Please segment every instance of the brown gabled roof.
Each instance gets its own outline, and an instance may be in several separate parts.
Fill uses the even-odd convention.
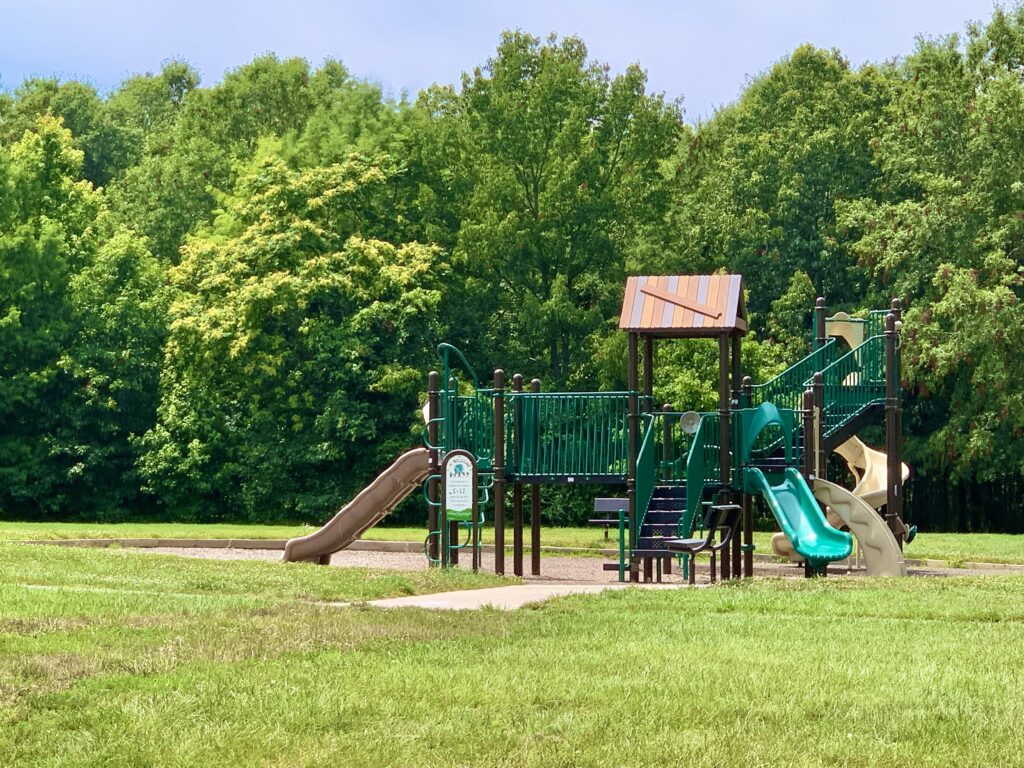
[[[660,276],[631,276],[627,280],[619,325],[621,329],[662,337],[696,337],[726,334],[746,334],[748,326],[743,295],[742,277],[738,275],[716,274],[712,275]]]

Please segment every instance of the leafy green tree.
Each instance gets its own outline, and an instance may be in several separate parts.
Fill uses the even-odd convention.
[[[140,452],[139,439],[155,424],[159,380],[167,320],[167,293],[163,272],[142,241],[130,231],[119,231],[100,246],[93,261],[71,277],[69,299],[76,326],[57,364],[68,388],[59,407],[61,417],[53,431],[51,452],[65,469],[59,493],[68,514],[89,519],[119,519],[153,511],[153,499],[142,495],[136,466]]]
[[[0,508],[8,514],[31,517],[63,511],[64,503],[59,494],[64,468],[51,435],[62,414],[61,401],[66,387],[59,361],[75,326],[74,307],[69,295],[72,276],[87,265],[98,246],[103,208],[101,198],[88,182],[80,181],[84,153],[73,146],[72,137],[56,117],[42,116],[16,143],[0,146],[0,375]]]
[[[409,428],[416,416],[428,351],[439,334],[435,324],[445,266],[434,249],[415,243],[391,243],[379,238],[378,226],[390,204],[388,167],[355,156],[343,163],[297,172],[272,155],[256,159],[209,232],[191,239],[171,277],[176,290],[162,381],[158,424],[145,439],[146,451],[141,467],[149,485],[177,515],[197,519],[322,519],[341,499],[355,491],[410,441]]]
[[[1024,385],[1012,354],[1020,322],[1021,266],[1024,254],[1024,159],[1015,148],[1020,146],[1024,99],[1018,64],[1024,57],[1024,8],[1008,12],[997,9],[988,25],[971,27],[964,47],[956,37],[920,42],[916,51],[901,65],[901,95],[888,106],[886,124],[877,141],[877,162],[884,172],[879,195],[838,205],[839,221],[850,233],[852,251],[871,272],[874,296],[899,295],[907,302],[904,378],[914,394],[908,419],[912,432],[907,451],[923,468],[963,478],[989,479],[1024,473],[1024,445],[1018,429]]]
[[[9,109],[0,113],[0,141],[15,141],[26,131],[33,130],[39,117],[48,115],[60,118],[73,136],[74,145],[83,152],[82,175],[97,186],[104,186],[130,164],[132,159],[130,134],[125,126],[108,114],[105,104],[92,86],[76,81],[61,83],[54,79],[37,78],[28,80],[16,89]]]
[[[785,292],[792,275],[799,270],[809,276],[815,291],[837,305],[859,302],[865,290],[866,274],[847,249],[847,241],[836,227],[835,201],[869,195],[879,176],[871,146],[881,120],[882,110],[892,97],[894,79],[887,71],[868,66],[855,73],[838,53],[802,46],[749,86],[736,104],[719,111],[680,151],[678,174],[679,194],[672,221],[683,259],[704,270],[722,267],[745,275],[751,296],[750,309],[768,322],[771,303]]]
[[[264,139],[300,141],[310,117],[320,108],[319,129],[311,128],[306,140],[309,155],[322,150],[319,162],[332,162],[360,149],[357,140],[329,152],[330,137],[323,136],[325,121],[347,119],[349,131],[358,131],[369,102],[380,94],[352,81],[339,63],[329,61],[318,72],[311,72],[307,61],[296,58],[282,60],[267,54],[227,74],[222,82],[211,88],[197,88],[195,73],[182,63],[170,64],[158,78],[132,79],[111,100],[111,110],[118,115],[134,111],[137,104],[143,107],[133,126],[146,137],[144,154],[111,189],[111,203],[119,222],[143,234],[160,260],[169,265],[178,264],[180,248],[188,234],[210,223],[223,198],[233,187],[240,168],[244,169]],[[350,108],[357,114],[345,115],[344,108]]]
[[[173,132],[186,98],[198,85],[199,75],[184,61],[172,61],[164,65],[159,75],[148,74],[133,76],[124,81],[110,96],[106,103],[106,108],[112,120],[130,134],[130,154],[127,166],[137,165],[145,154],[158,155],[166,152],[173,141]]]
[[[461,92],[434,88],[419,101],[437,124],[434,135],[454,145],[445,152],[433,151],[450,163],[444,193],[451,195],[459,228],[453,256],[464,281],[457,328],[490,355],[529,371],[542,365],[554,383],[563,384],[586,368],[591,337],[605,336],[620,299],[621,283],[642,215],[659,215],[660,162],[671,154],[682,125],[677,107],[645,92],[645,74],[636,65],[612,79],[605,67],[587,61],[587,50],[578,38],[540,40],[522,32],[504,33],[495,57],[463,79]]]

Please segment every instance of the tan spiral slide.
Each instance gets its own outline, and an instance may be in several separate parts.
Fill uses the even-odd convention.
[[[887,474],[886,453],[869,447],[856,437],[852,437],[835,450],[845,459],[856,480],[856,485],[852,492],[833,483],[816,479],[813,484],[814,495],[825,506],[828,520],[835,527],[846,526],[855,537],[863,553],[868,575],[887,576],[906,576],[906,567],[899,545],[876,509],[886,504]],[[773,552],[796,562],[802,561],[785,534],[777,533],[771,538]],[[909,466],[902,464],[902,479],[905,483],[909,477]]]
[[[423,483],[429,472],[429,451],[425,448],[418,448],[404,453],[351,501],[333,516],[323,527],[311,534],[289,540],[286,545],[283,560],[288,561],[309,561],[328,564],[332,554],[344,549],[387,515],[403,500]]]

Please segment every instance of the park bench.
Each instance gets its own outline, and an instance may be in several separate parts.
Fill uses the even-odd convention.
[[[727,549],[738,527],[742,510],[742,506],[735,504],[719,504],[709,506],[702,526],[706,533],[704,538],[684,538],[667,540],[665,545],[670,551],[689,555],[688,575],[690,584],[695,584],[696,554],[706,551],[710,553],[710,583],[716,582],[716,556],[719,551],[727,550],[723,557],[728,557]],[[721,531],[720,541],[716,542],[714,537]]]
[[[594,513],[603,513],[604,517],[589,518],[588,523],[594,525],[604,525],[604,540],[609,541],[609,530],[611,525],[619,525],[620,539],[624,532],[626,512],[628,508],[628,500],[620,498],[595,498],[593,506]],[[610,516],[615,513],[615,517]]]

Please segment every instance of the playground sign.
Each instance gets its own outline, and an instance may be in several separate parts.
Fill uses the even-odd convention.
[[[442,521],[441,528],[444,544],[448,545],[448,540],[457,536],[457,523],[462,523],[470,527],[474,572],[479,566],[479,519],[477,513],[477,476],[475,458],[471,453],[461,450],[454,450],[446,454],[441,468],[442,482]]]
[[[452,452],[446,458],[444,465],[444,506],[450,520],[457,516],[467,518],[471,517],[475,496],[475,469],[472,458],[467,454]]]

